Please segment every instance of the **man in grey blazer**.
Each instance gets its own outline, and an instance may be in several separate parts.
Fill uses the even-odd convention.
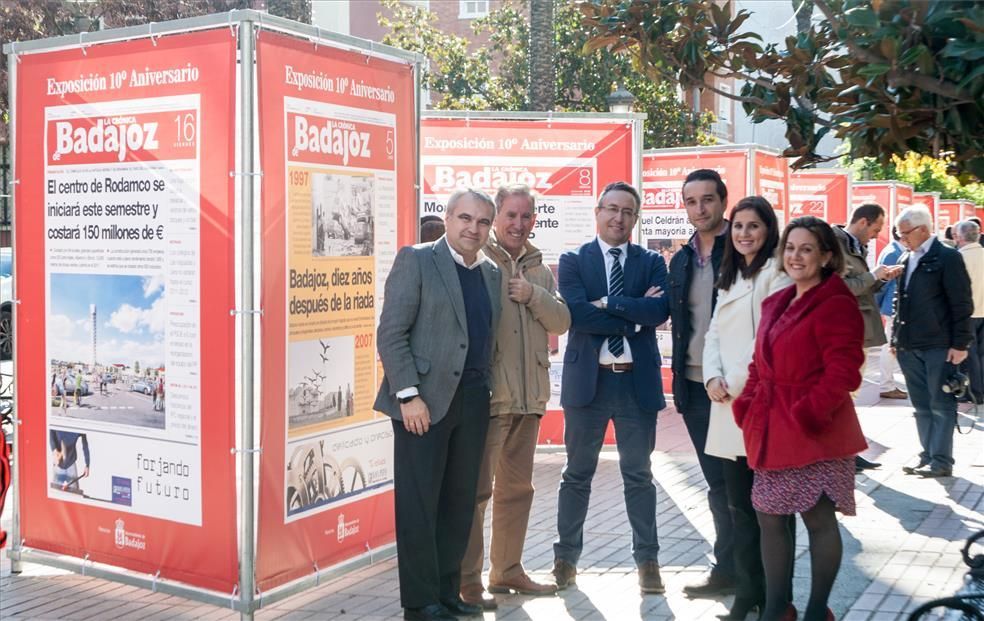
[[[477,483],[490,415],[490,370],[501,304],[499,269],[482,253],[495,215],[495,206],[488,196],[472,189],[455,192],[447,203],[445,236],[433,242],[400,249],[386,282],[384,302],[377,334],[377,347],[385,374],[374,407],[393,418],[396,530],[401,600],[405,619],[413,621],[449,621],[459,616],[482,614],[482,608],[460,600],[460,566],[466,548],[475,507]]]

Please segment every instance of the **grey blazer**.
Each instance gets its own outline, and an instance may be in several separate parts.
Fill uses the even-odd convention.
[[[468,336],[463,295],[456,269],[446,238],[442,237],[434,242],[405,247],[399,251],[385,285],[385,296],[377,333],[377,349],[385,373],[373,408],[397,420],[403,420],[395,392],[411,386],[417,386],[421,396],[428,407],[432,423],[437,423],[446,415],[463,369],[468,346]],[[490,260],[480,266],[492,306],[492,322],[490,338],[494,340],[501,311],[500,271]]]

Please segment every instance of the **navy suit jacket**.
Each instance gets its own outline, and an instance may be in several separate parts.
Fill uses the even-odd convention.
[[[661,360],[656,341],[655,327],[667,321],[669,310],[666,283],[667,272],[664,260],[660,255],[634,244],[629,243],[624,268],[623,296],[608,296],[606,309],[596,308],[591,302],[609,294],[604,259],[599,243],[595,239],[574,251],[565,252],[560,258],[558,273],[558,288],[570,310],[571,324],[564,360],[561,405],[579,407],[589,405],[595,397],[601,348],[607,346],[607,336],[614,335],[627,337],[633,361],[632,375],[637,403],[642,410],[655,412],[665,407],[660,370]],[[663,297],[645,299],[644,293],[652,285],[664,289]]]

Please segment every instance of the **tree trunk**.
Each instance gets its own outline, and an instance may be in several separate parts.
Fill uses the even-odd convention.
[[[554,0],[530,0],[529,91],[528,98],[529,110],[546,111],[553,109],[555,101],[555,66],[554,62],[555,48],[553,16],[554,10]]]

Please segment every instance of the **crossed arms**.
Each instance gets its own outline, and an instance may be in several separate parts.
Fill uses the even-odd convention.
[[[570,310],[572,330],[606,336],[631,336],[635,334],[638,326],[653,327],[664,323],[669,317],[669,301],[661,294],[665,286],[667,273],[665,264],[661,257],[652,257],[651,261],[638,261],[649,270],[647,277],[648,290],[642,296],[608,296],[604,309],[598,300],[589,300],[581,269],[581,263],[576,255],[568,253],[561,256],[558,271],[559,290]]]

